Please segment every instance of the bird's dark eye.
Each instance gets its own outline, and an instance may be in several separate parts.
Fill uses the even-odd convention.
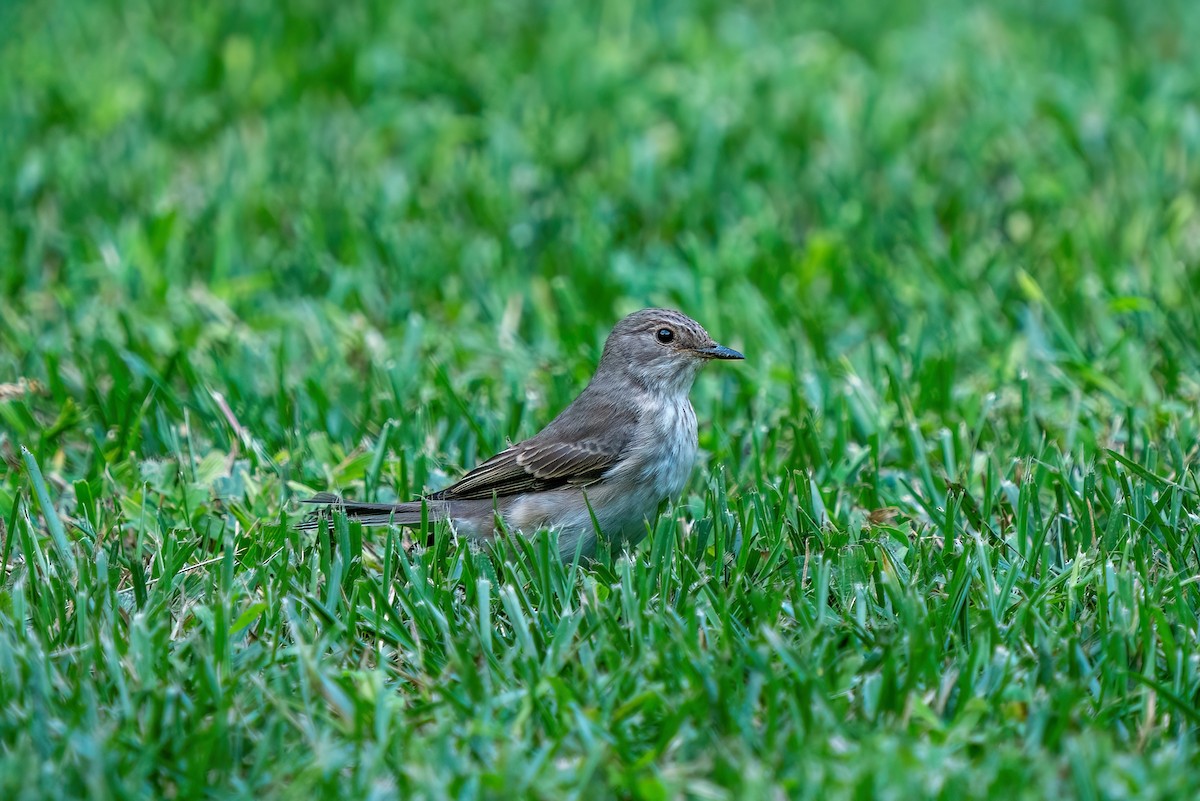
[[[675,337],[674,332],[668,328],[660,328],[656,333],[656,337],[658,341],[665,344],[673,341]]]

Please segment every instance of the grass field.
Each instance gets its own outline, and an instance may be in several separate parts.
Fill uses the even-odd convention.
[[[163,0],[15,0],[0,6],[0,729],[0,798],[635,798],[640,799],[1197,798],[1200,780],[1200,11],[1187,2],[640,2],[170,3]],[[476,554],[437,526],[435,547],[405,551],[400,530],[295,531],[300,497],[325,489],[384,501],[442,487],[481,458],[545,425],[587,382],[607,330],[622,314],[650,304],[683,309],[748,360],[702,373],[694,393],[703,456],[687,490],[635,552],[563,567],[544,536]]]

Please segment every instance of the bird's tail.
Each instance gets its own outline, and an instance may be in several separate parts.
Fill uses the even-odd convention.
[[[421,525],[424,505],[427,521],[443,520],[448,514],[448,505],[444,502],[416,501],[393,504],[348,501],[332,493],[322,492],[301,502],[326,507],[343,512],[351,519],[358,520],[363,526],[382,526],[392,524],[408,526]],[[317,528],[323,515],[323,510],[317,510],[296,527],[301,530],[312,530]]]

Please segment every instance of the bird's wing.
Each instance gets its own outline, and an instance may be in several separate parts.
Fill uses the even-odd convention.
[[[478,466],[453,485],[426,497],[432,500],[488,499],[522,493],[544,491],[564,486],[585,486],[599,479],[625,456],[641,416],[640,408],[631,402],[629,393],[602,391],[593,381],[581,395],[538,434],[505,450]]]
[[[597,480],[619,461],[625,445],[624,441],[589,439],[571,442],[536,437],[506,450],[487,460],[450,487],[426,496],[432,500],[457,500],[482,499],[528,492],[544,491],[567,485],[584,486]]]

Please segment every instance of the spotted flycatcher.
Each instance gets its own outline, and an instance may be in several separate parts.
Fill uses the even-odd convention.
[[[662,502],[680,495],[697,456],[697,421],[688,396],[698,370],[711,359],[743,359],[742,354],[716,343],[700,324],[675,310],[645,309],[623,318],[608,336],[598,368],[585,390],[537,435],[509,447],[476,467],[448,488],[427,495],[423,500],[394,504],[349,502],[323,492],[305,502],[334,506],[365,525],[421,525],[423,506],[428,520],[447,520],[459,535],[485,541],[494,537],[497,514],[509,529],[531,534],[542,529],[557,530],[560,554],[567,560],[577,553],[590,558],[596,551],[597,531],[614,543],[632,545],[641,540]],[[318,520],[310,518],[301,527],[314,528]]]

